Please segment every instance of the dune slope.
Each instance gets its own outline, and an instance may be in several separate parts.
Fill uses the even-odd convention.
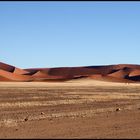
[[[59,81],[66,80],[70,80],[80,78],[88,78],[97,80],[101,80],[115,82],[140,82],[140,65],[125,64],[109,65],[93,66],[73,67],[66,67],[46,68],[32,68],[24,69],[18,68],[14,66],[0,62],[0,81],[18,81],[22,82],[22,81],[26,82],[31,81],[47,81],[51,80],[51,81],[55,80]]]

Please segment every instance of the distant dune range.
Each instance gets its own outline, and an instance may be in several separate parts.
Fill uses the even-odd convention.
[[[86,79],[84,78],[99,80],[114,82],[124,82],[128,83],[133,82],[140,82],[140,65],[128,64],[107,65],[96,66],[92,66],[74,67],[67,67],[47,68],[37,68],[21,69],[14,66],[10,65],[0,62],[0,81],[8,81],[23,82],[42,81],[64,81],[78,79]]]

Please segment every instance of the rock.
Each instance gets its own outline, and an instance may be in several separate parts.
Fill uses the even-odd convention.
[[[41,112],[41,115],[45,115],[45,113],[43,112]]]
[[[116,111],[120,111],[122,109],[118,108],[117,107]]]
[[[28,121],[28,117],[27,117],[23,120]]]

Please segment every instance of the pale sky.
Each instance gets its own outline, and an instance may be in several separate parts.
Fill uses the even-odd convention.
[[[2,2],[1,0],[0,5],[0,61],[19,67],[23,68],[40,67],[54,67],[77,66],[107,65],[112,64],[120,64],[124,63],[129,64],[140,64],[140,2],[118,2],[93,2],[95,1],[89,2],[73,2],[64,1],[62,2],[42,2],[26,2],[22,1],[18,2]]]

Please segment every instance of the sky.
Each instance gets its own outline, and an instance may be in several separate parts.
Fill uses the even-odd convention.
[[[140,64],[140,2],[128,2],[114,1],[110,2],[96,1],[76,1],[46,1],[42,2],[36,1],[18,1],[20,2],[12,1],[13,2],[7,1],[1,1],[0,4],[0,61],[18,67],[22,68],[51,67],[60,67],[83,66],[103,65],[118,64]]]

